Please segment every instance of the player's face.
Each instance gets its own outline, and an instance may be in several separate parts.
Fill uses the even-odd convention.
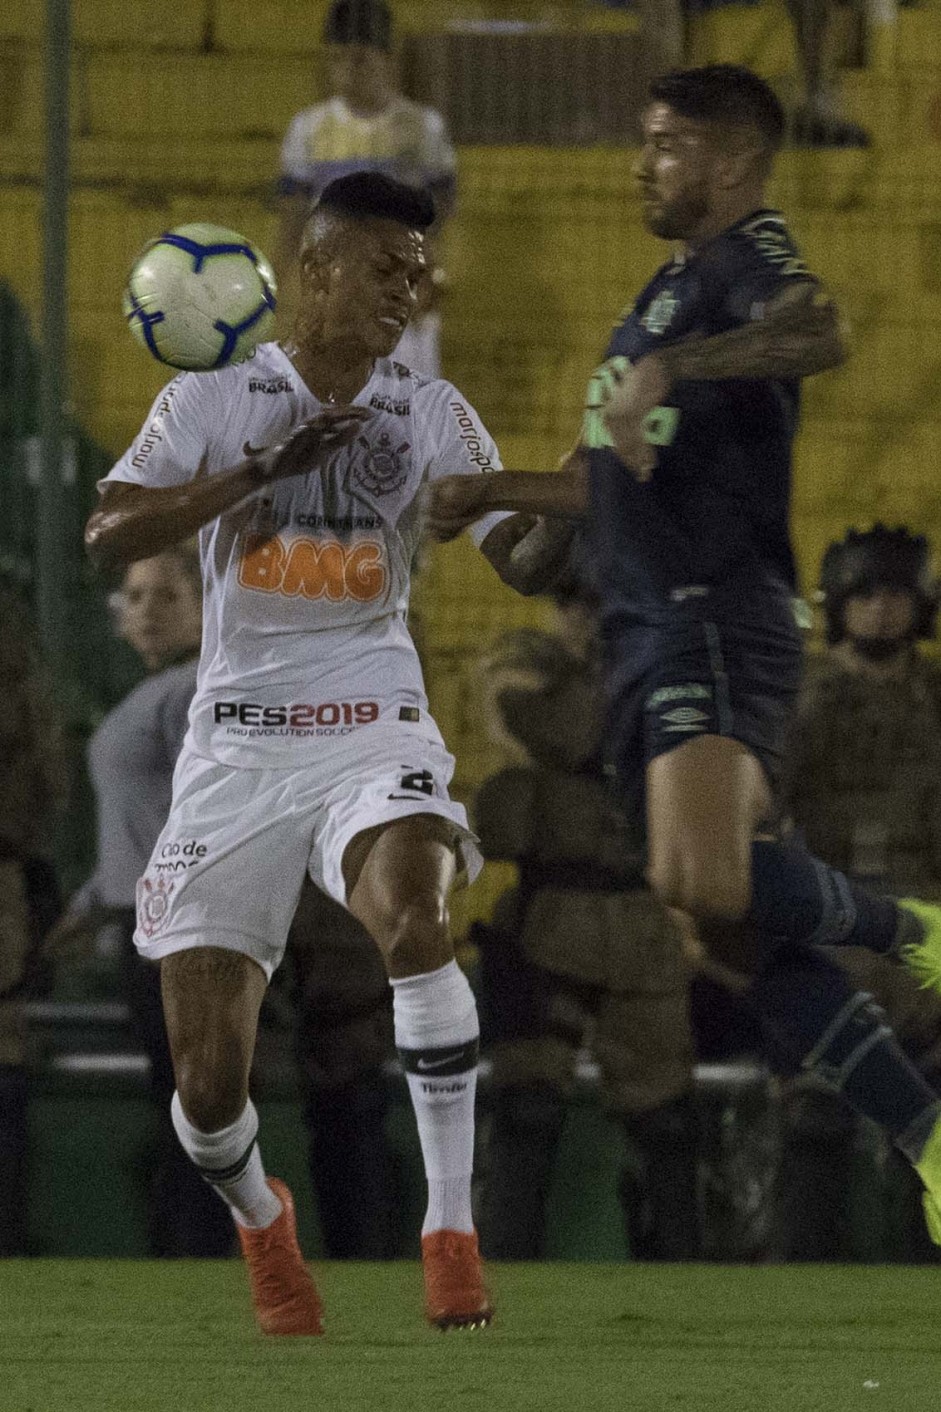
[[[916,608],[912,595],[905,590],[889,586],[877,586],[870,592],[851,595],[846,602],[844,610],[844,624],[847,635],[850,639],[891,642],[900,642],[908,638],[914,625]]]
[[[421,233],[391,221],[379,220],[351,227],[340,252],[330,264],[323,296],[323,336],[327,341],[356,342],[372,357],[388,356],[396,346],[415,308],[419,289],[426,265],[424,239]]]
[[[383,51],[368,45],[357,44],[327,45],[326,55],[328,82],[331,92],[342,98],[354,109],[366,112],[374,112],[384,107],[393,88],[390,57]]]
[[[152,670],[199,648],[201,637],[201,598],[192,580],[175,557],[168,555],[140,561],[130,566],[123,581],[120,597],[120,633]]]
[[[645,223],[652,233],[663,238],[681,240],[693,238],[711,210],[713,167],[716,154],[714,136],[708,125],[678,115],[665,103],[655,102],[643,114],[643,146],[632,170],[640,192]]]

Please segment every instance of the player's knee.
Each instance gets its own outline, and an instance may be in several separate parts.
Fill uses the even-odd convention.
[[[247,1100],[247,1081],[243,1066],[239,1063],[228,1064],[215,1062],[205,1053],[191,1052],[176,1062],[177,1088],[184,1113],[195,1128],[204,1133],[214,1133],[234,1123],[240,1116]]]
[[[665,906],[676,908],[699,920],[739,922],[745,919],[750,905],[750,878],[747,872],[729,864],[724,864],[714,859],[700,860],[675,854],[668,858],[652,861],[648,871],[648,882],[657,899]]]
[[[385,918],[381,936],[377,938],[390,975],[394,977],[422,974],[444,965],[453,958],[453,946],[450,935],[449,918],[446,899],[436,892],[416,896]]]

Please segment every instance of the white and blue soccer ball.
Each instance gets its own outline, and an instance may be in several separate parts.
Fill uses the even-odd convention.
[[[169,230],[147,244],[132,266],[122,304],[131,332],[157,360],[174,368],[199,371],[217,369],[242,361],[273,333],[277,286],[274,271],[262,252],[235,231],[209,223],[191,223]]]

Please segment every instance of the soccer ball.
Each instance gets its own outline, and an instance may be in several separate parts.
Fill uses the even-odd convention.
[[[246,359],[273,331],[276,287],[274,272],[264,255],[237,232],[209,223],[191,223],[171,230],[150,241],[134,262],[124,294],[123,309],[132,333],[158,361],[180,370],[214,370]]]

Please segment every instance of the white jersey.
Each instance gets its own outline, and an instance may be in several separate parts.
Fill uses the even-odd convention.
[[[455,181],[456,155],[440,113],[420,106],[397,94],[381,112],[369,115],[356,114],[339,95],[300,112],[291,120],[281,150],[281,189],[284,194],[302,194],[313,202],[331,181],[355,171],[374,170],[416,187],[430,187],[432,191]]]
[[[380,359],[354,402],[373,411],[354,440],[308,474],[272,483],[199,531],[204,584],[203,640],[196,692],[190,712],[190,748],[222,764],[257,768],[313,762],[336,740],[381,720],[428,735],[430,727],[421,669],[406,623],[411,567],[422,532],[421,490],[425,482],[447,474],[484,472],[501,468],[495,444],[464,397],[447,381],[427,379],[388,359]],[[141,433],[105,480],[155,487],[176,485],[238,465],[250,448],[270,447],[323,408],[279,345],[267,342],[246,362],[217,372],[179,375],[160,394]],[[502,516],[493,514],[471,527],[478,545]]]

